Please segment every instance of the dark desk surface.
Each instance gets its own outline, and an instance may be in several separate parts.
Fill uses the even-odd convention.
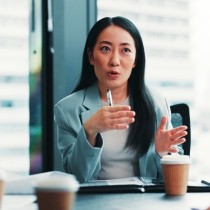
[[[163,193],[125,193],[123,194],[81,194],[77,195],[76,202],[75,200],[74,210],[151,210],[155,209],[166,210],[205,210],[210,204],[210,193],[188,193],[184,196],[172,197],[167,196]]]

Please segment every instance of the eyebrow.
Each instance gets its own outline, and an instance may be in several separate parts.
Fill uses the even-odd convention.
[[[101,44],[105,44],[112,45],[112,43],[108,41],[102,41],[98,43]],[[132,44],[126,42],[124,43],[119,44],[123,46],[124,45],[130,45],[131,47]]]

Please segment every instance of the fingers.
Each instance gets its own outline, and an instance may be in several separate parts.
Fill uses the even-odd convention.
[[[130,110],[132,108],[129,106],[118,106],[114,107],[115,106],[111,107],[107,107],[105,108],[108,112],[109,117],[112,122],[112,124],[121,123],[125,122],[126,123],[130,123],[134,122],[135,112]]]
[[[114,129],[128,129],[129,125],[130,124],[134,122],[135,120],[134,115],[135,117],[135,112],[131,111],[127,112],[129,111],[125,111],[123,112],[121,111],[113,114],[112,113],[112,117],[109,120],[108,125],[109,123],[113,130]]]
[[[122,118],[134,118],[135,116],[135,112],[133,111],[117,111],[119,112],[112,113],[111,118],[113,119],[117,118],[115,119]]]
[[[133,123],[135,120],[135,112],[133,111],[131,111],[131,107],[129,106],[124,105],[120,106],[108,106],[104,107],[99,111],[100,113],[99,118],[100,116],[100,123],[102,128],[100,129],[105,130],[114,130],[127,129],[129,128],[129,124]]]
[[[110,130],[127,130],[129,128],[129,124],[124,124],[126,123],[122,124],[115,124],[111,125]]]
[[[178,139],[171,141],[171,147],[180,145],[181,144],[185,142],[187,140],[185,138],[181,138],[179,139]]]
[[[172,129],[171,132],[172,135],[175,133],[187,130],[187,126],[183,125],[182,126],[178,126],[178,127]]]
[[[164,153],[178,153],[180,152],[180,148],[177,146],[185,142],[187,140],[184,138],[180,138],[182,139],[178,139],[173,141],[167,142],[169,143],[165,142],[165,143],[162,148],[163,149],[161,149],[157,147],[156,146],[156,150],[159,154]],[[183,150],[182,151],[183,153]]]
[[[188,134],[186,130],[187,130],[187,126],[181,126],[174,128],[170,130],[166,130],[167,117],[165,116],[163,116],[160,123],[159,127],[155,135],[155,147],[158,154],[166,153],[170,152],[171,153],[177,153],[177,146],[185,142],[186,141],[185,136]]]
[[[179,139],[184,137],[188,134],[187,131],[179,131],[181,132],[177,132],[172,135],[172,139],[174,140],[175,139]]]
[[[165,130],[167,121],[167,117],[165,116],[163,116],[160,123],[159,129],[161,130]]]
[[[114,125],[119,124],[130,124],[134,122],[135,120],[135,118],[133,117],[121,117],[119,118],[115,118],[111,119],[110,123]]]
[[[186,140],[184,137],[187,135],[186,126],[184,126],[170,130],[161,130],[157,131],[156,135],[155,136],[156,151],[159,153],[166,152],[176,153],[177,151],[175,147],[185,142]]]
[[[169,153],[177,153],[178,152],[176,148],[174,147],[173,147],[169,149]]]
[[[184,130],[183,132],[183,129],[185,129],[184,127],[185,127],[187,126],[183,126],[183,128],[182,128],[176,129],[176,133],[173,134],[171,138],[170,145],[169,153],[170,152],[178,152],[176,146],[177,146],[185,142],[187,140],[184,138],[187,134],[188,133]]]
[[[171,141],[171,145],[170,143],[168,150],[170,153],[175,153],[179,152],[179,147],[176,147],[179,145],[185,142],[187,140],[185,138],[181,138],[173,141]]]
[[[131,107],[127,105],[121,105],[117,106],[109,106],[103,107],[110,112],[115,113],[113,112],[123,111],[127,111],[131,110]]]
[[[187,128],[187,126],[180,126],[176,128],[169,131],[170,133],[171,131],[171,139],[172,141],[177,140],[179,140],[186,136],[188,133],[186,130]]]
[[[131,111],[129,106],[123,106],[119,107],[115,107],[113,110],[112,108],[114,107],[104,107],[99,110],[95,113],[84,123],[84,127],[87,138],[91,145],[94,146],[96,141],[96,137],[97,133],[98,133],[110,130],[118,130],[127,129],[129,128],[129,124],[134,122],[135,121],[134,116],[135,116],[135,112]]]

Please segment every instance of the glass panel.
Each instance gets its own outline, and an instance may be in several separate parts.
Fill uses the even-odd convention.
[[[124,0],[98,0],[98,19],[107,16],[116,16],[120,15],[126,17],[135,23],[139,29],[142,36],[145,47],[147,64],[146,65],[146,73],[147,83],[155,88],[165,95],[171,105],[179,102],[186,103],[190,106],[191,115],[192,145],[191,149],[192,165],[190,175],[193,180],[205,176],[210,176],[210,168],[206,162],[206,155],[210,150],[210,144],[209,140],[210,132],[210,98],[208,97],[210,90],[209,76],[210,62],[209,58],[210,52],[210,27],[207,25],[210,18],[210,4],[208,0],[203,1],[195,0],[134,0],[130,1]]]
[[[30,174],[34,174],[42,172],[42,126],[43,119],[42,116],[42,102],[43,104],[42,97],[43,88],[42,73],[42,16],[42,0],[31,0],[30,34],[30,53],[29,51],[30,56],[29,61],[30,59],[30,67],[29,78],[30,88],[29,86],[30,92],[29,104],[30,112],[30,149],[29,147],[30,155]]]
[[[29,65],[28,61],[29,37],[29,0],[21,0],[17,2],[14,0],[0,0],[0,23],[1,27],[0,34],[0,98],[0,167],[7,170],[24,175],[29,173],[29,88],[28,81]]]

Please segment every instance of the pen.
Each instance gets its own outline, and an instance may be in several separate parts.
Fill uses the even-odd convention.
[[[208,182],[204,180],[202,180],[201,183],[205,184],[209,186],[210,186],[210,182]]]
[[[112,96],[111,91],[109,88],[107,91],[107,99],[109,106],[113,106]]]

